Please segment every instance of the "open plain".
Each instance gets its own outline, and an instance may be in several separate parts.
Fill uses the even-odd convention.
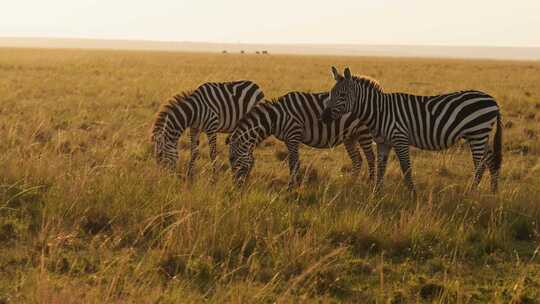
[[[441,303],[536,303],[540,292],[540,62],[398,58],[312,56],[85,50],[64,50],[0,48],[0,303],[182,303],[207,301],[213,303],[331,302],[378,303],[436,302]],[[465,89],[483,90],[496,98],[503,112],[503,162],[499,194],[489,194],[487,173],[478,192],[466,192],[472,178],[472,161],[466,143],[446,152],[412,151],[413,173],[420,193],[416,201],[408,198],[395,155],[390,158],[383,197],[371,198],[365,165],[358,181],[349,177],[351,165],[342,145],[332,150],[300,149],[304,183],[297,191],[287,192],[288,171],[284,144],[275,139],[268,139],[255,151],[256,163],[245,192],[239,193],[232,185],[224,134],[217,141],[223,171],[217,183],[211,183],[206,138],[201,138],[201,159],[197,162],[198,176],[194,184],[158,169],[152,156],[149,131],[158,106],[173,95],[208,81],[252,80],[259,84],[269,99],[293,91],[325,92],[333,85],[329,66],[350,67],[353,72],[378,79],[385,91],[431,95]],[[179,144],[180,153],[179,172],[184,173],[189,154],[185,135]]]

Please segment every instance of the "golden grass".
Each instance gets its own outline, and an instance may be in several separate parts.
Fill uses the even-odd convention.
[[[0,302],[60,303],[239,302],[394,302],[523,303],[540,297],[540,262],[536,254],[540,241],[540,163],[539,158],[540,62],[519,62],[311,56],[270,56],[111,51],[0,49]],[[229,170],[214,184],[209,184],[210,169],[206,142],[202,141],[197,182],[189,187],[184,181],[160,171],[153,161],[147,135],[157,108],[171,96],[206,81],[254,80],[270,98],[295,90],[316,92],[328,90],[332,84],[329,66],[350,66],[354,73],[372,76],[388,91],[433,94],[471,88],[485,91],[497,98],[504,115],[504,158],[500,194],[490,196],[485,179],[478,193],[465,193],[472,176],[472,162],[466,146],[439,153],[413,150],[412,159],[419,195],[417,202],[409,199],[401,182],[401,174],[394,158],[390,160],[383,198],[370,199],[365,170],[359,182],[348,179],[349,161],[342,146],[332,150],[301,149],[301,161],[307,175],[305,185],[295,193],[285,192],[288,174],[281,143],[271,138],[256,150],[256,166],[245,193],[233,191]],[[227,160],[223,136],[219,140],[220,160]],[[183,149],[179,170],[184,170],[189,154]]]

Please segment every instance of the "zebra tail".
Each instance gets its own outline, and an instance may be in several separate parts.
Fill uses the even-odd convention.
[[[494,168],[498,171],[500,170],[502,162],[502,128],[501,117],[500,112],[497,116],[497,128],[494,139],[493,147],[494,153]]]

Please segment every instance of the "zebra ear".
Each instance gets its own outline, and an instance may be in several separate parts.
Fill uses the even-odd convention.
[[[333,76],[336,81],[341,81],[339,80],[343,79],[343,76],[340,75],[336,68],[337,67],[332,66],[332,72]]]
[[[344,70],[344,76],[346,79],[350,79],[351,77],[351,73],[349,68],[347,66]]]

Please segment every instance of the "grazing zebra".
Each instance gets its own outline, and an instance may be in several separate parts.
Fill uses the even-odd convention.
[[[502,134],[500,110],[494,98],[480,91],[463,91],[434,96],[418,96],[402,93],[385,93],[377,82],[367,77],[352,77],[349,68],[345,69],[344,76],[340,75],[333,66],[332,70],[336,83],[331,91],[331,99],[324,110],[322,117],[323,121],[330,121],[338,119],[346,113],[350,113],[369,128],[378,145],[378,166],[375,193],[379,192],[382,187],[390,147],[395,149],[406,183],[410,191],[415,192],[412,176],[409,152],[409,145],[428,150],[441,150],[449,148],[462,138],[469,143],[475,168],[473,188],[477,187],[487,166],[491,174],[491,190],[496,193],[498,186],[498,178],[502,160]],[[494,137],[493,150],[487,143],[496,122],[497,127]]]
[[[289,188],[299,184],[299,169],[300,165],[298,151],[299,147],[302,143],[315,148],[331,148],[343,143],[353,163],[353,176],[357,176],[361,167],[362,159],[357,148],[357,142],[361,145],[368,163],[370,181],[374,175],[374,154],[372,148],[372,139],[368,129],[350,115],[346,115],[335,122],[324,124],[320,119],[325,103],[329,101],[329,93],[320,93],[316,94],[297,92],[291,92],[271,102],[261,103],[254,108],[240,121],[232,134],[228,137],[230,162],[236,184],[241,186],[247,177],[254,163],[253,150],[263,140],[272,135],[285,143],[289,153],[289,167],[290,171]]]
[[[162,106],[153,123],[151,139],[154,145],[154,151],[157,163],[174,171],[178,159],[177,142],[186,128],[190,128],[191,148],[191,157],[187,170],[187,176],[189,180],[193,180],[194,170],[194,163],[198,157],[199,136],[201,132],[206,133],[208,140],[211,160],[213,164],[213,179],[217,173],[216,156],[217,158],[216,139],[216,133],[231,133],[239,120],[252,108],[263,99],[264,95],[258,85],[250,81],[236,81],[221,83],[204,83],[192,92],[187,92],[174,96],[169,102]]]

